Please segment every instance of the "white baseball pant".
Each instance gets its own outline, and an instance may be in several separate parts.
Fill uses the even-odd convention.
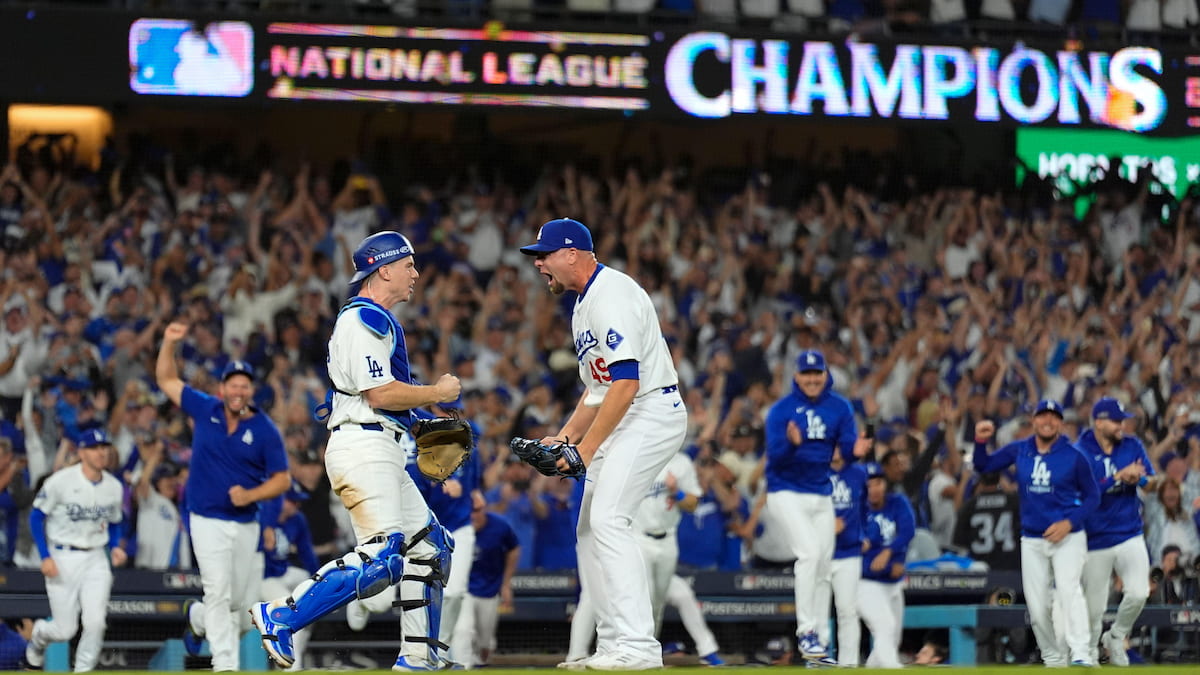
[[[58,576],[44,579],[52,621],[40,619],[35,622],[31,640],[36,648],[45,649],[49,643],[68,641],[82,628],[75,654],[74,672],[86,672],[94,670],[97,665],[106,629],[107,603],[110,597],[113,580],[113,575],[106,551],[102,548],[80,551],[51,546],[50,551],[58,570]]]
[[[898,651],[903,629],[904,599],[902,583],[888,583],[862,578],[858,584],[858,611],[872,636],[872,648],[865,663],[868,668],[901,668]]]
[[[597,624],[594,605],[589,596],[586,586],[581,586],[580,598],[572,617],[568,650],[566,661],[574,661],[590,656],[592,643],[597,631]],[[600,644],[597,644],[597,653],[599,653]]]
[[[468,669],[485,665],[496,647],[496,632],[498,621],[500,599],[499,595],[488,598],[482,598],[468,593],[464,599],[458,619],[454,628],[457,654],[455,661]]]
[[[450,660],[462,664],[467,652],[459,653],[456,646],[457,639],[457,623],[465,601],[474,554],[475,532],[474,526],[469,522],[451,533],[456,544],[451,556],[451,570],[443,590],[443,599],[441,621],[439,629],[439,640],[450,646]],[[469,646],[470,637],[468,633],[467,638]]]
[[[835,516],[831,497],[790,491],[768,492],[766,508],[774,513],[790,515],[784,524],[784,540],[796,559],[794,566],[795,586],[795,608],[797,619],[797,636],[801,637],[829,623],[827,602],[824,615],[818,614],[817,593],[820,584],[829,584],[835,543]]]
[[[704,619],[700,604],[691,585],[675,574],[670,580],[667,592],[666,603],[676,607],[682,623],[695,644],[696,654],[702,657],[719,651],[719,647],[714,635]]]
[[[1021,542],[1023,591],[1035,636],[1046,666],[1065,666],[1072,660],[1089,661],[1090,657],[1087,607],[1081,587],[1082,571],[1087,554],[1085,533],[1080,531],[1069,534],[1055,545],[1039,537],[1022,537]],[[1062,609],[1058,621],[1062,626],[1063,642],[1056,637],[1053,602]]]
[[[190,514],[190,530],[202,582],[204,602],[204,614],[202,630],[210,644],[213,671],[235,671],[239,669],[239,635],[250,628],[249,616],[242,604],[249,598],[258,598],[263,571],[261,553],[257,552],[259,537],[259,524],[255,522],[242,523]],[[254,565],[247,561],[258,561]]]
[[[1113,637],[1123,639],[1129,634],[1149,595],[1149,557],[1143,535],[1138,535],[1112,547],[1088,551],[1082,574],[1082,581],[1087,607],[1090,632],[1089,641],[1092,663],[1098,663],[1098,644],[1103,626],[1103,616],[1107,606],[1112,572],[1116,573],[1122,580],[1123,592],[1116,616],[1110,630]]]
[[[644,532],[637,532],[635,536],[645,562],[650,591],[651,607],[654,619],[654,635],[659,635],[662,624],[662,618],[671,579],[674,575],[678,558],[678,544],[675,530],[671,530],[660,538],[655,538]]]
[[[661,647],[654,635],[654,624],[644,559],[633,532],[632,525],[638,506],[658,474],[680,447],[687,430],[687,413],[677,392],[667,395],[653,393],[635,399],[617,427],[600,447],[588,471],[577,531],[577,553],[581,583],[595,605],[597,621],[598,652],[620,651],[642,660],[661,663]]]
[[[837,658],[840,666],[859,666],[861,643],[861,632],[858,605],[858,589],[862,568],[862,557],[856,557],[833,559],[829,582],[819,584],[816,608],[816,616],[828,616],[832,598],[837,614]],[[822,644],[831,645],[829,621],[825,621],[818,626],[818,635]]]
[[[426,538],[413,544],[412,538],[429,523],[431,512],[411,477],[405,470],[406,455],[391,433],[344,427],[331,434],[325,457],[326,468],[332,487],[348,511],[358,544],[362,545],[376,536],[399,532],[404,533],[406,546],[411,545],[405,556],[406,561],[413,559],[428,559],[438,551]],[[426,611],[408,611],[401,614],[401,635],[420,636],[430,635]],[[427,660],[429,651],[424,643],[403,641],[399,652],[411,661],[419,663]],[[408,580],[400,582],[401,599],[418,599],[424,597],[425,583],[418,580]]]

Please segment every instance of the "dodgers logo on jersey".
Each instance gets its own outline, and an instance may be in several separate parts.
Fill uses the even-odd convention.
[[[606,345],[611,350],[615,350],[620,345],[624,338],[614,329],[610,329],[607,334],[606,339]]]
[[[71,521],[93,521],[108,520],[109,507],[97,505],[91,506],[86,506],[76,503],[69,503],[65,505],[67,516]]]
[[[880,514],[872,515],[872,520],[876,523],[879,528],[881,540],[884,546],[889,546],[895,538],[897,531],[897,526],[892,520]]]
[[[805,410],[806,424],[806,436],[808,439],[819,440],[826,438],[827,432],[827,428],[820,416],[811,410]]]
[[[1042,493],[1051,491],[1050,483],[1052,477],[1052,473],[1041,457],[1034,457],[1034,464],[1030,476],[1030,491]]]
[[[835,510],[842,510],[850,507],[852,497],[850,487],[842,480],[836,476],[831,476],[832,486],[832,499]]]
[[[599,344],[597,339],[590,329],[580,334],[576,335],[575,340],[575,347],[578,360],[582,361],[586,352]]]

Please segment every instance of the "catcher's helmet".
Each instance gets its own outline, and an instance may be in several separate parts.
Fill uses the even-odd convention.
[[[351,285],[359,284],[372,273],[382,266],[413,254],[413,247],[407,238],[395,231],[384,231],[372,235],[364,239],[354,252],[352,257],[355,273],[350,281]]]

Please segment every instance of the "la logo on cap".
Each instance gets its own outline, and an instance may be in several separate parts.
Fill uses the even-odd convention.
[[[807,363],[811,364],[815,363],[815,356],[811,354],[809,354],[807,358]]]

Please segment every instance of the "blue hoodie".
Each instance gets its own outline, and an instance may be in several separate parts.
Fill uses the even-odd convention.
[[[832,390],[833,379],[830,373],[825,389],[815,398],[810,398],[803,393],[793,379],[792,393],[776,402],[768,412],[765,424],[766,452],[765,474],[768,492],[789,491],[829,496],[832,490],[830,461],[836,444],[848,463],[854,463],[853,447],[859,435],[850,402]],[[793,421],[798,425],[803,439],[800,445],[793,445],[787,438],[788,423]]]
[[[1147,475],[1154,475],[1153,466],[1141,441],[1126,435],[1113,449],[1111,455],[1105,454],[1096,438],[1093,429],[1087,429],[1074,444],[1090,461],[1100,494],[1099,506],[1087,514],[1085,521],[1089,550],[1099,550],[1112,547],[1143,533],[1142,505],[1137,492],[1137,486],[1114,480],[1114,474],[1140,459]]]
[[[867,473],[861,464],[846,464],[840,471],[834,472],[831,478],[833,484],[832,495],[836,517],[842,518],[844,525],[842,531],[837,534],[834,558],[838,559],[862,556],[863,525],[865,517],[865,500]]]
[[[862,578],[886,583],[898,583],[903,577],[893,577],[891,571],[893,563],[904,563],[907,555],[908,547],[915,533],[915,517],[911,505],[906,497],[894,492],[887,492],[880,508],[875,510],[867,501],[864,506],[866,518],[862,533],[868,547],[862,553]],[[884,548],[892,551],[889,564],[878,572],[871,570],[871,564]]]
[[[1083,530],[1085,517],[1099,505],[1099,492],[1088,458],[1063,436],[1057,438],[1046,454],[1038,453],[1035,435],[1010,443],[989,455],[986,443],[976,443],[974,453],[974,471],[981,473],[1001,471],[1015,463],[1019,488],[1022,537],[1040,538],[1050,525],[1064,519],[1069,519],[1073,532]]]

